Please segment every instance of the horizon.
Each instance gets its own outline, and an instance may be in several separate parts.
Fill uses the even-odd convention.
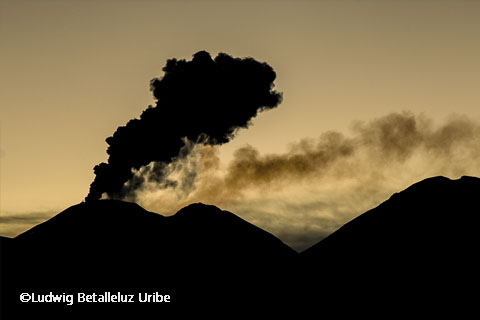
[[[247,220],[245,220],[234,212],[231,212],[215,205],[201,202],[191,203],[171,215],[163,215],[160,213],[147,210],[137,203],[126,200],[110,199],[99,199],[97,200],[83,201],[73,205],[55,214],[52,218],[66,211],[82,205],[95,205],[95,202],[99,201],[104,202],[112,202],[133,204],[138,206],[143,210],[150,213],[153,213],[162,217],[172,217],[182,210],[192,206],[202,205],[208,207],[214,207],[221,210],[222,212],[226,212],[235,216],[272,235],[276,237],[273,233],[269,232],[252,223]],[[379,207],[385,202],[391,199],[391,197],[408,189],[416,185],[424,185],[428,181],[438,180],[438,178],[445,178],[450,181],[460,181],[469,178],[480,179],[480,177],[468,176],[463,176],[457,179],[452,179],[442,176],[435,176],[433,177],[429,177],[420,181],[416,182],[405,189],[397,191],[384,201],[362,213],[359,217],[366,213]],[[311,243],[303,243],[299,246],[292,245],[278,238],[283,244],[292,249],[297,253],[302,253],[320,243],[330,235],[329,234],[324,237],[319,238],[318,241]],[[347,224],[355,220],[356,217],[342,225],[331,233],[333,234]],[[33,228],[49,221],[50,219],[39,223],[31,228]],[[32,229],[28,229],[16,236],[26,233]],[[0,236],[13,239],[15,237],[8,237],[1,235]]]

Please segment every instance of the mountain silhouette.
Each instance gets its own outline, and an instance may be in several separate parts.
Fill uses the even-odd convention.
[[[203,204],[193,204],[168,217],[147,211],[133,203],[111,200],[90,201],[73,206],[45,222],[12,239],[0,236],[2,293],[2,319],[36,317],[43,315],[71,318],[80,313],[87,315],[132,316],[142,318],[141,313],[178,317],[181,313],[215,315],[230,319],[236,315],[260,310],[271,315],[293,310],[297,318],[325,315],[372,315],[377,313],[384,317],[399,315],[439,314],[453,310],[457,315],[476,306],[475,291],[478,287],[479,208],[480,178],[468,177],[452,180],[442,177],[434,177],[415,184],[376,207],[354,219],[317,244],[299,254],[272,235],[229,212]],[[172,297],[170,303],[130,304],[99,304],[21,303],[18,296],[23,292],[50,293],[101,293],[105,291],[138,294],[139,292],[167,294]]]
[[[310,293],[302,298],[311,301],[321,299],[330,301],[333,308],[346,301],[351,302],[353,308],[366,310],[387,309],[394,314],[396,310],[432,310],[454,309],[457,313],[472,305],[472,289],[478,285],[478,267],[477,256],[479,251],[480,179],[466,176],[454,181],[444,177],[433,177],[415,184],[403,191],[395,194],[382,204],[354,219],[329,236],[300,254],[301,264],[305,274],[303,290]]]
[[[277,275],[285,270],[297,255],[295,251],[283,243],[279,239],[233,214],[214,207],[201,204],[193,204],[168,217],[147,211],[133,203],[111,200],[97,200],[73,206],[45,222],[12,239],[3,239],[2,250],[7,252],[7,290],[10,300],[7,305],[12,313],[21,311],[33,315],[44,309],[48,312],[73,313],[86,308],[122,314],[130,309],[152,310],[165,314],[173,309],[177,311],[184,307],[238,304],[244,299],[246,303],[270,297],[277,290],[272,287],[278,283]],[[133,292],[157,292],[171,295],[170,303],[142,305],[72,305],[19,303],[18,298],[22,292],[51,292],[59,293],[80,292]]]

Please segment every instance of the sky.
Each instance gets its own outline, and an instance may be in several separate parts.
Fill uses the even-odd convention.
[[[480,2],[460,0],[378,1],[212,1],[42,0],[38,1],[0,0],[0,235],[13,236],[84,200],[94,176],[93,166],[107,160],[105,139],[130,119],[137,117],[154,99],[149,89],[151,79],[162,76],[162,69],[168,58],[191,59],[195,52],[206,49],[214,58],[220,51],[236,57],[250,57],[269,64],[276,71],[275,90],[283,92],[283,101],[277,108],[260,113],[249,128],[240,130],[232,141],[219,147],[198,147],[186,161],[199,167],[194,190],[186,194],[152,185],[140,189],[134,200],[150,211],[171,215],[185,204],[199,201],[216,205],[232,212],[276,235],[299,251],[320,240],[349,220],[387,199],[391,195],[428,176],[444,175],[454,179],[464,175],[480,175],[480,165],[475,161],[479,152],[480,94]],[[181,177],[183,172],[176,170],[171,177]]]

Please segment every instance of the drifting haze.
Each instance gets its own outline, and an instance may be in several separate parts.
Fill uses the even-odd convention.
[[[184,148],[188,149],[188,155],[179,157],[161,170],[164,181],[148,177],[156,172],[154,163],[135,172],[135,178],[146,182],[125,200],[135,200],[148,209],[164,214],[172,214],[189,203],[202,202],[216,205],[235,213],[278,236],[297,250],[301,250],[320,240],[351,219],[385,200],[392,194],[426,177],[442,175],[454,178],[464,175],[480,175],[480,163],[474,160],[480,157],[480,125],[465,117],[453,116],[439,126],[425,116],[404,112],[390,114],[367,123],[355,122],[352,126],[353,135],[347,136],[336,131],[325,132],[316,139],[307,139],[291,144],[287,153],[262,155],[259,151],[248,145],[237,150],[232,161],[225,166],[221,163],[216,146],[197,144],[187,141]]]
[[[0,216],[0,235],[8,237],[14,237],[35,225],[43,222],[47,220],[59,212],[52,211],[45,211],[43,212],[33,212],[22,214],[14,213],[10,213],[4,214]]]

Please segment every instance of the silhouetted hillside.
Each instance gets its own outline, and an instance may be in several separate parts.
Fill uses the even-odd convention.
[[[155,312],[168,313],[172,308],[202,306],[212,310],[215,305],[236,304],[245,297],[253,299],[265,294],[267,298],[276,291],[272,287],[285,284],[275,276],[284,272],[297,253],[272,235],[232,214],[212,206],[193,204],[181,210],[174,216],[166,217],[145,210],[135,204],[109,200],[99,200],[76,205],[11,240],[8,258],[8,287],[13,311],[22,310],[34,313],[46,308],[48,312],[73,312],[94,307],[117,313],[124,309],[129,310],[133,307],[108,304],[66,306],[62,304],[22,304],[17,300],[21,292],[110,292],[158,292],[171,295],[171,303],[143,305],[134,308],[144,311],[154,308]]]
[[[444,177],[434,177],[415,184],[403,191],[395,194],[387,201],[351,221],[322,241],[301,253],[302,266],[308,275],[304,280],[308,287],[304,290],[314,289],[307,299],[311,300],[337,297],[335,301],[353,301],[358,307],[376,309],[387,306],[392,310],[408,310],[420,307],[425,310],[432,306],[432,312],[453,306],[459,306],[458,313],[471,302],[471,294],[474,283],[478,284],[478,256],[480,239],[479,225],[480,209],[480,178],[464,177],[455,181]]]

